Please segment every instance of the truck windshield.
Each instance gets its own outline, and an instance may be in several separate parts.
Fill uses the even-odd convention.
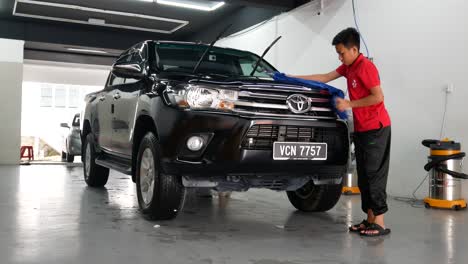
[[[225,48],[213,47],[202,62],[197,72],[203,74],[215,74],[229,76],[249,76],[258,60],[259,56],[249,52]],[[207,47],[206,45],[171,43],[160,43],[155,46],[159,63],[158,67],[161,71],[168,72],[178,72],[191,73],[200,58]],[[260,77],[270,77],[269,73],[273,73],[277,70],[263,59],[253,76]]]

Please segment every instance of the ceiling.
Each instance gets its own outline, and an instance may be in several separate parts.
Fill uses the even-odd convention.
[[[221,7],[212,11],[204,11],[160,4],[150,0],[0,0],[0,38],[21,39],[26,41],[25,48],[25,57],[32,56],[36,59],[43,57],[50,57],[55,51],[62,54],[53,56],[52,60],[63,60],[58,57],[66,57],[66,54],[87,55],[83,60],[90,62],[90,58],[105,57],[100,64],[105,64],[111,59],[122,50],[142,40],[150,39],[210,42],[227,24],[233,24],[225,34],[231,34],[261,22],[281,13],[286,12],[312,0],[224,0],[225,4]],[[72,46],[81,49],[99,49],[107,52],[98,54],[69,50]],[[222,0],[168,0],[172,1],[191,1],[218,2]]]

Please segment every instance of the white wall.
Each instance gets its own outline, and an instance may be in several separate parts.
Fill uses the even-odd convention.
[[[111,67],[103,66],[81,64],[61,63],[45,62],[29,60],[26,60],[24,64],[24,73],[23,77],[25,82],[53,83],[60,84],[66,84],[90,86],[99,86],[103,87],[107,79]]]
[[[0,68],[0,128],[0,164],[18,164],[19,160],[20,150],[21,110],[21,95],[22,73],[23,53],[24,41],[11,40],[7,39],[0,39]]]
[[[391,167],[388,185],[388,194],[409,196],[425,175],[423,168],[429,151],[420,144],[422,140],[428,138],[438,139],[442,121],[445,96],[444,89],[448,83],[453,83],[454,91],[448,98],[446,127],[444,135],[461,142],[464,150],[468,152],[468,117],[466,107],[468,96],[468,52],[466,45],[468,38],[468,18],[466,14],[468,2],[461,0],[435,1],[418,0],[359,0],[357,6],[360,28],[367,42],[376,66],[379,68],[387,107],[392,119],[392,144]],[[315,4],[310,4],[278,17],[260,27],[245,34],[223,39],[216,45],[232,47],[254,51],[258,54],[278,35],[283,35],[282,39],[266,58],[282,72],[298,74],[327,72],[336,68],[340,64],[331,42],[335,34],[347,27],[354,26],[351,0],[323,0],[324,6],[320,16],[316,14]],[[331,84],[346,90],[344,79]],[[422,197],[427,194],[427,182],[417,196]],[[468,181],[464,182],[464,197],[468,198]],[[468,172],[467,165],[464,172]]]

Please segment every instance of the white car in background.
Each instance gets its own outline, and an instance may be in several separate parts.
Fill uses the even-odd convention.
[[[76,113],[72,121],[71,127],[66,123],[61,123],[61,127],[69,129],[64,134],[63,141],[62,154],[61,152],[62,161],[73,162],[76,155],[81,156],[81,149],[80,126],[80,113]]]

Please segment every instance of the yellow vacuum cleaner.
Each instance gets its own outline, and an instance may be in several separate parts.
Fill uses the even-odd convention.
[[[350,150],[351,155],[350,160],[350,165],[347,172],[346,176],[344,177],[343,184],[342,193],[346,195],[359,194],[360,194],[360,191],[358,187],[357,178],[356,161],[354,148],[354,144],[353,143],[350,145],[351,151]]]
[[[432,208],[430,207],[438,208],[453,209],[458,210],[466,208],[468,203],[461,197],[462,187],[462,179],[468,179],[468,175],[463,173],[462,172],[462,161],[465,156],[465,152],[461,152],[461,144],[447,139],[441,140],[443,141],[427,139],[422,142],[423,146],[430,148],[430,155],[428,158],[429,162],[423,168],[430,173],[429,190],[429,197],[424,198],[425,208]]]
[[[343,186],[342,193],[346,195],[359,194],[360,194],[360,191],[358,186],[357,185],[357,176],[355,170],[353,174],[353,172],[348,172],[345,178],[344,177],[344,182]]]

